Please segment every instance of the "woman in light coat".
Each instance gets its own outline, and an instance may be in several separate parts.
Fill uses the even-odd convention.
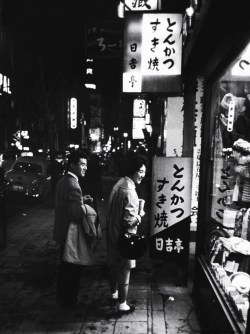
[[[138,155],[136,156],[130,157],[127,165],[128,169],[125,177],[122,177],[114,186],[110,195],[107,213],[106,227],[107,235],[107,260],[110,267],[110,286],[113,300],[119,299],[119,313],[128,313],[133,311],[134,307],[127,304],[126,300],[128,292],[130,275],[130,270],[135,267],[136,261],[123,258],[117,250],[117,242],[118,238],[123,231],[127,231],[133,233],[137,233],[137,227],[141,222],[141,217],[145,214],[144,211],[139,213],[139,199],[136,190],[136,185],[140,184],[146,173],[147,159],[143,156]]]

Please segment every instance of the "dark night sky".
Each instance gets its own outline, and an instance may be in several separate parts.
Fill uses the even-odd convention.
[[[45,52],[49,58],[52,67],[57,68],[59,64],[72,73],[78,73],[83,70],[86,43],[85,38],[86,23],[90,21],[118,21],[116,9],[116,0],[69,0],[4,0],[3,9],[3,23],[8,26],[11,31],[16,35],[15,42],[19,44],[18,49],[25,53],[27,49],[39,47],[42,50],[48,49]],[[117,71],[121,70],[121,58],[117,57],[113,59],[96,59],[96,75],[104,90],[108,85],[101,83],[109,76],[111,82],[117,81]],[[117,82],[113,87],[117,87]]]

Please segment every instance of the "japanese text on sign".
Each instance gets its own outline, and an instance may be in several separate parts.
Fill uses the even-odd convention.
[[[152,14],[143,16],[142,32],[143,30],[142,47],[143,52],[142,57],[142,72],[146,74],[155,75],[162,75],[167,74],[172,75],[181,73],[180,55],[181,51],[180,36],[179,37],[180,28],[178,19],[172,14]]]
[[[183,220],[191,215],[191,198],[190,200],[191,186],[192,158],[174,157],[155,157],[153,161],[152,196],[152,222],[151,231],[152,235],[156,234],[177,223]]]
[[[168,215],[163,208],[163,206],[168,200],[170,203],[170,213],[175,214],[177,218],[181,218],[184,213],[184,209],[181,204],[184,203],[184,199],[181,195],[185,187],[181,182],[183,176],[182,172],[184,168],[180,168],[174,163],[173,170],[174,168],[173,177],[173,182],[170,186],[170,191],[166,192],[164,191],[166,185],[169,185],[169,180],[166,180],[166,177],[157,180],[158,186],[157,192],[158,192],[157,200],[156,205],[161,211],[156,213],[154,217],[155,224],[153,228],[156,228],[164,226],[165,228],[168,227]],[[170,198],[167,198],[167,193],[170,194]]]
[[[156,238],[156,250],[158,251],[162,251],[164,250],[169,253],[170,252],[177,251],[175,252],[180,253],[184,248],[182,245],[182,239],[181,241],[178,237],[175,241],[170,238],[169,238],[165,240],[162,238]]]
[[[153,249],[158,254],[172,254],[170,255],[184,254],[187,249],[187,221],[191,216],[191,192],[192,158],[186,157],[153,157],[153,163],[152,186],[152,199],[151,236],[154,241],[152,245]]]
[[[132,20],[128,21],[125,29],[124,68],[124,80],[123,82],[125,91],[140,91],[144,76],[166,76],[181,75],[182,43],[182,36],[181,32],[182,14],[152,13],[149,14],[142,14],[141,19],[136,17],[137,23]]]
[[[135,10],[137,11],[141,10],[146,11],[153,10],[157,10],[157,0],[125,0],[125,5],[126,3],[125,10],[126,11]]]

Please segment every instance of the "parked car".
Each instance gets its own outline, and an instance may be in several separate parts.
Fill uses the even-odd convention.
[[[5,172],[9,171],[11,168],[11,167],[16,159],[17,158],[17,154],[11,151],[1,151],[0,154],[0,166],[4,171]]]
[[[8,184],[10,193],[21,193],[28,196],[33,197],[46,197],[50,193],[51,189],[51,180],[50,161],[45,158],[32,156],[24,156],[16,159],[9,171],[4,174],[5,182]]]

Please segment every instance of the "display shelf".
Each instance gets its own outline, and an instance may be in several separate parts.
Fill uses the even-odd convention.
[[[245,324],[241,319],[239,314],[220,285],[213,273],[212,269],[208,265],[204,256],[199,256],[198,261],[196,276],[196,281],[194,287],[194,292],[196,296],[204,315],[203,319],[204,325],[207,329],[210,334],[210,332],[221,333],[233,333],[246,334],[246,328]]]

